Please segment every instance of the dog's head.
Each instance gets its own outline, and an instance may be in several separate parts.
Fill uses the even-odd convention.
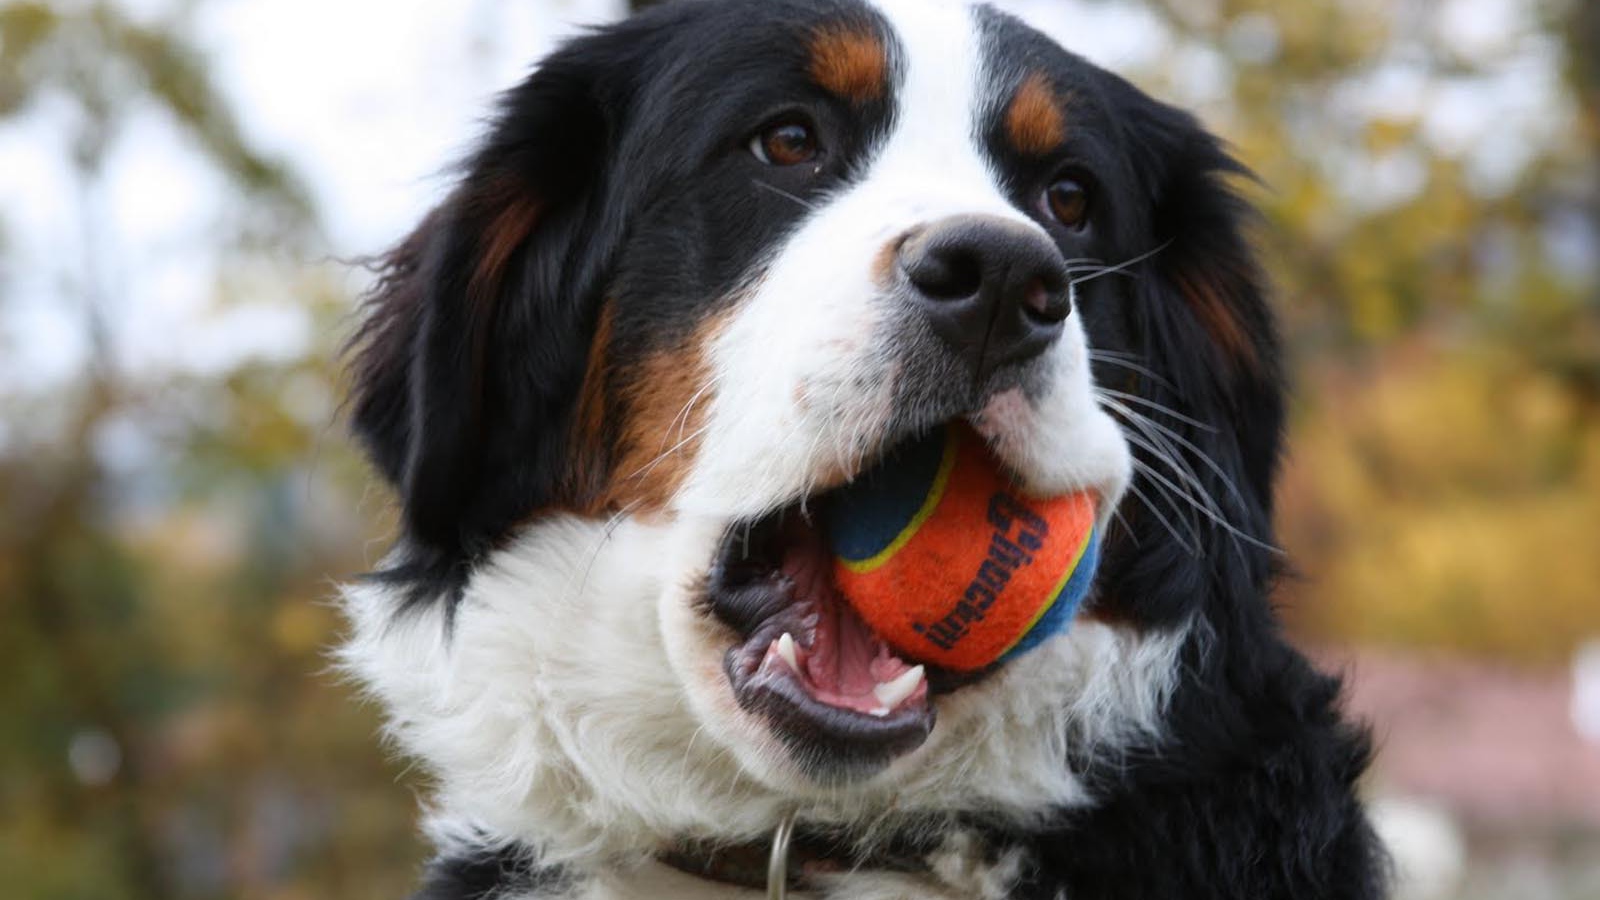
[[[568,43],[507,95],[452,194],[390,257],[356,348],[355,429],[402,501],[404,535],[384,574],[349,595],[357,629],[348,657],[388,704],[405,745],[432,763],[448,801],[511,828],[519,810],[556,794],[594,821],[628,819],[645,829],[736,832],[768,822],[772,805],[802,799],[852,817],[869,808],[1027,811],[1083,799],[1082,764],[1157,727],[1182,635],[1210,585],[1232,578],[1260,585],[1280,416],[1275,351],[1255,266],[1239,231],[1242,207],[1223,181],[1238,168],[1195,122],[991,8],[910,0],[739,0],[672,5]],[[953,420],[968,422],[1028,492],[1092,491],[1108,543],[1096,593],[1070,631],[1014,662],[972,678],[932,670],[924,681],[840,605],[818,559],[814,506],[899,443]]]

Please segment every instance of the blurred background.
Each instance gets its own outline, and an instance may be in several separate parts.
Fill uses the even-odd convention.
[[[445,189],[444,171],[476,131],[489,98],[574,27],[624,14],[623,0],[51,0],[0,0],[0,809],[0,875],[7,897],[151,900],[405,897],[425,852],[414,831],[416,781],[379,746],[375,715],[327,670],[338,629],[331,584],[373,564],[392,531],[391,503],[354,456],[340,425],[336,350],[367,274],[349,261],[393,242]],[[1087,56],[1200,113],[1265,180],[1263,248],[1276,279],[1296,376],[1292,451],[1284,481],[1281,532],[1298,572],[1278,597],[1298,641],[1352,683],[1351,707],[1374,724],[1382,752],[1367,789],[1403,864],[1406,898],[1600,898],[1600,5],[1590,0],[1020,0],[1006,3]]]

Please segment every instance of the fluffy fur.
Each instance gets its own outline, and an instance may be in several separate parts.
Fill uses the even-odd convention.
[[[760,841],[790,809],[861,867],[812,879],[807,896],[860,900],[959,898],[1382,897],[1384,861],[1354,791],[1369,754],[1364,734],[1339,718],[1338,687],[1285,643],[1272,616],[1271,491],[1282,437],[1282,378],[1261,276],[1243,235],[1249,212],[1228,184],[1243,171],[1198,124],[988,7],[906,0],[720,0],[667,6],[569,43],[508,94],[450,196],[389,256],[354,344],[354,429],[401,501],[405,533],[379,571],[342,592],[351,627],[341,661],[387,713],[391,738],[433,777],[427,824],[439,852],[417,896],[424,899],[752,897],[660,863],[674,845]],[[1097,495],[1106,555],[1092,598],[1067,633],[977,678],[930,674],[927,697],[882,719],[774,702],[747,673],[800,593],[776,567],[754,594],[727,581],[737,542],[778,530],[899,441],[954,418],[968,420],[1027,491]],[[1022,320],[1049,342],[1000,355],[992,331],[970,345],[929,324],[949,300],[906,276],[906,242],[954,221],[1008,247],[1051,248],[1025,302],[1038,304],[1061,271],[1069,316]],[[1062,219],[1047,193],[1065,183],[1088,193],[1087,215]],[[873,853],[893,846],[917,861],[902,872],[872,867]]]

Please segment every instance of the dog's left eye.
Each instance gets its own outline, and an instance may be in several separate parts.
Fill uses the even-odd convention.
[[[775,123],[766,127],[751,139],[750,150],[763,163],[774,166],[792,166],[814,161],[820,153],[815,131],[805,123],[789,120]]]
[[[1068,175],[1060,178],[1047,188],[1042,199],[1042,204],[1047,212],[1065,227],[1076,230],[1082,229],[1086,223],[1090,212],[1090,192],[1083,179]]]

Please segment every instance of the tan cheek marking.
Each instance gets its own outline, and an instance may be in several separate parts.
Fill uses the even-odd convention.
[[[1013,146],[1022,153],[1034,156],[1045,156],[1056,150],[1065,140],[1066,128],[1062,99],[1043,73],[1033,72],[1025,78],[1010,102],[1005,117],[1006,135]]]
[[[864,27],[836,24],[819,28],[814,33],[810,47],[810,74],[815,83],[837,96],[859,105],[881,99],[887,91],[888,62],[886,48],[878,35]]]
[[[620,446],[605,504],[613,508],[629,507],[641,513],[663,512],[693,469],[700,443],[700,435],[714,397],[707,387],[711,377],[710,348],[728,320],[724,315],[704,322],[679,348],[656,352],[629,375],[629,385],[624,391],[625,420],[621,425]]]
[[[569,452],[572,463],[567,475],[567,492],[579,509],[592,513],[599,511],[598,506],[604,492],[604,483],[609,462],[606,446],[607,391],[610,374],[611,339],[615,308],[610,301],[606,301],[599,315],[582,382]]]

